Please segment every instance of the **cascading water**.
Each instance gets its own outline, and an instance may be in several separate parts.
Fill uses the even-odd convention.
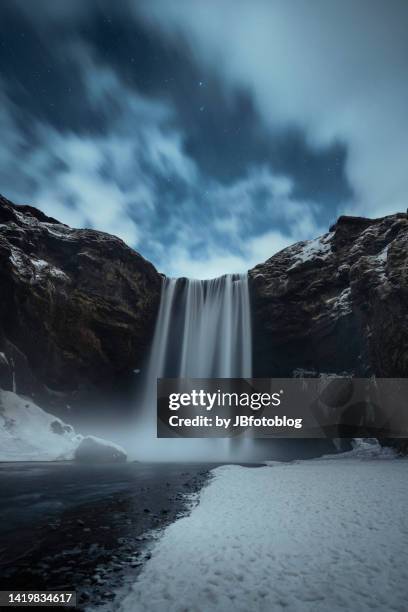
[[[251,377],[251,325],[247,275],[226,275],[212,280],[166,279],[163,286],[161,303],[148,370],[148,384],[158,377],[172,376],[177,377]]]
[[[161,300],[151,352],[144,380],[140,401],[142,408],[141,426],[145,433],[146,443],[139,439],[139,444],[143,444],[144,450],[153,449],[156,423],[156,380],[161,377],[200,378],[250,378],[252,373],[252,348],[250,306],[247,274],[243,275],[226,275],[212,280],[178,279],[166,278],[163,282]],[[189,439],[163,440],[155,440],[167,456],[176,445],[177,451],[185,451],[183,455],[188,455],[190,449],[196,459],[200,447],[204,454],[218,454],[230,447],[222,440]],[[148,436],[147,429],[152,435]]]

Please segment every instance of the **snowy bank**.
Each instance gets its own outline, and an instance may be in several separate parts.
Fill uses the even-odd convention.
[[[112,443],[90,436],[85,437],[75,433],[74,429],[60,419],[44,411],[31,400],[10,391],[0,390],[0,461],[37,461],[70,460],[75,459],[79,449],[89,448],[89,440],[95,448],[103,449],[106,460],[113,460],[110,456],[119,456],[126,461],[126,453],[122,448]]]
[[[408,585],[408,489],[407,485],[408,461],[382,454],[375,458],[363,456],[360,449],[341,460],[321,459],[255,468],[224,466],[214,470],[214,479],[201,492],[200,501],[191,514],[168,527],[130,593],[122,602],[120,611],[179,612],[266,612],[282,610],[289,612],[307,612],[389,610],[402,611],[407,609]]]

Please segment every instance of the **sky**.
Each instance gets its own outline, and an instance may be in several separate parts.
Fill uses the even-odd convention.
[[[408,208],[408,36],[408,2],[404,0],[167,0],[1,0],[0,11],[0,193],[17,203],[30,203],[73,227],[90,227],[117,235],[167,275],[207,278],[227,273],[243,272],[295,241],[310,239],[325,232],[341,213],[377,217]]]

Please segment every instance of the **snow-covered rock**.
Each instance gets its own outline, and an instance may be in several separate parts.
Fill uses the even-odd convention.
[[[85,438],[74,431],[73,427],[67,424],[60,419],[44,411],[30,399],[9,391],[0,390],[0,461],[39,461],[72,460],[77,458],[77,450],[89,447],[90,439],[96,447],[104,451],[105,461],[117,461],[119,456],[123,462],[127,460],[125,451],[113,443],[89,436]]]
[[[127,456],[125,451],[118,445],[93,436],[86,436],[81,441],[77,447],[74,456],[77,461],[90,463],[119,462],[126,462]]]
[[[334,454],[333,457],[335,460],[356,459],[370,460],[373,459],[395,459],[397,455],[396,449],[382,446],[376,438],[354,438],[351,442],[352,450],[344,453]],[[322,458],[331,460],[333,456],[327,455]]]
[[[77,435],[71,426],[54,416],[47,413],[29,399],[20,396],[10,391],[0,390],[0,461],[6,461],[23,460],[32,461],[72,459],[76,448],[83,437]]]
[[[299,266],[315,259],[322,261],[328,258],[331,252],[331,241],[335,232],[331,232],[312,240],[299,242],[291,246],[286,249],[290,254],[294,262],[292,265],[287,268],[287,272],[293,270]]]

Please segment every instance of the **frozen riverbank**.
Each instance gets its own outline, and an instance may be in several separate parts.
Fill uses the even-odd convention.
[[[221,612],[286,610],[303,612],[359,610],[405,610],[408,593],[408,489],[407,484],[408,460],[394,458],[386,452],[377,456],[366,455],[364,450],[332,458],[266,466],[255,470],[237,466],[223,466],[214,470],[214,479],[200,493],[200,502],[190,515],[177,521],[166,529],[130,593],[122,602],[121,612],[182,612]]]
[[[154,533],[174,521],[180,514],[189,510],[185,493],[194,493],[202,487],[213,464],[143,464],[135,463],[104,465],[88,465],[58,462],[16,463],[0,463],[0,590],[76,590],[79,604],[77,610],[84,610],[84,604],[101,604],[114,597],[114,592],[129,578],[131,585],[146,559]]]

